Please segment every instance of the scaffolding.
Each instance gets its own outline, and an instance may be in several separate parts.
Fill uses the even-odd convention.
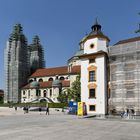
[[[140,41],[134,41],[136,42],[132,42],[120,44],[109,47],[109,55],[110,75],[110,92],[109,105],[109,109],[110,111],[115,110],[115,112],[119,112],[123,111],[127,109],[133,109],[138,114],[140,114]]]

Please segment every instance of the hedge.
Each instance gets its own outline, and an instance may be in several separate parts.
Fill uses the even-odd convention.
[[[20,107],[28,106],[33,107],[41,107],[39,106],[44,107],[46,107],[46,103],[45,102],[43,103],[15,103],[7,104],[9,103],[5,104],[0,104],[0,107],[11,107],[15,106]],[[52,108],[61,108],[69,106],[68,105],[68,103],[48,103],[49,107]]]

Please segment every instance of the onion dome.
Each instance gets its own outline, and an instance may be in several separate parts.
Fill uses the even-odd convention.
[[[57,76],[56,78],[52,83],[52,87],[59,87],[59,89],[62,85],[61,80],[57,79],[59,78]]]
[[[39,88],[40,84],[38,83],[40,82],[34,81],[30,83],[30,87],[33,88]]]

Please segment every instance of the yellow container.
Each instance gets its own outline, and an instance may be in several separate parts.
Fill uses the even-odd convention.
[[[78,102],[78,111],[77,115],[79,116],[83,116],[84,110],[83,111],[84,107],[83,109],[84,102]]]

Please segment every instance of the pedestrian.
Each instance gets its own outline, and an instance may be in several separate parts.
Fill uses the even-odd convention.
[[[26,107],[26,113],[28,113],[29,109],[30,108]]]
[[[41,114],[42,108],[40,106],[39,108],[40,116]]]
[[[15,106],[15,111],[17,111],[17,106]]]
[[[49,115],[49,107],[46,107],[46,115]]]
[[[132,117],[132,119],[135,119],[135,113],[134,109],[131,109]]]
[[[120,115],[122,119],[124,117],[124,113],[126,112],[122,111]]]
[[[126,110],[127,116],[128,120],[130,117],[130,113],[129,109]]]
[[[24,105],[23,109],[25,115],[26,112],[26,107]]]

